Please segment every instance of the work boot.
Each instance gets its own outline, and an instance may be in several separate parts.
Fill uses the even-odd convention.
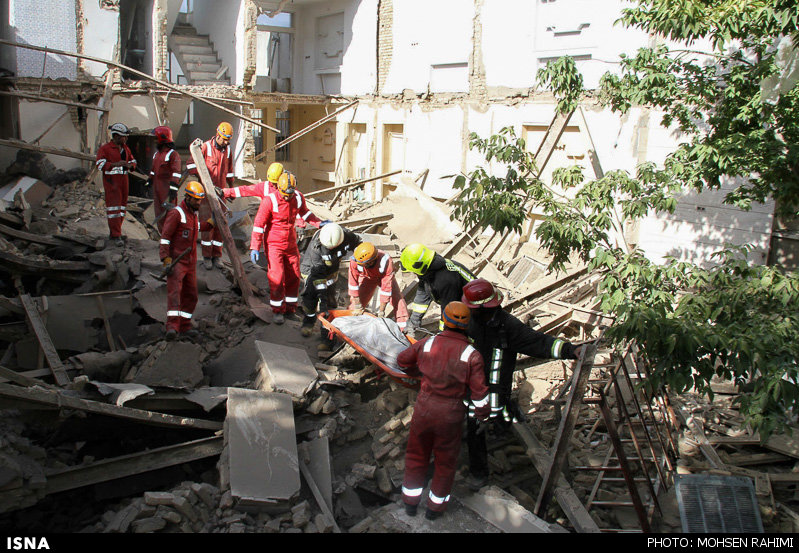
[[[193,328],[189,330],[188,330],[183,333],[185,337],[189,338],[191,340],[195,340],[200,337],[200,334],[198,330]]]
[[[436,511],[432,511],[429,507],[426,511],[425,515],[425,519],[430,520],[435,520],[441,517],[442,513],[443,512]]]
[[[322,341],[319,345],[318,343],[317,349],[318,353],[324,353],[332,351],[332,347],[331,344],[326,341]]]
[[[311,326],[302,326],[301,329],[301,335],[304,337],[310,337],[313,331],[313,327]]]
[[[300,321],[302,316],[295,311],[288,311],[285,313],[285,317],[287,320],[296,321]]]
[[[213,269],[213,262],[212,258],[203,257],[203,267],[207,270],[209,271]]]
[[[282,313],[275,313],[273,317],[273,322],[276,324],[280,325],[284,324],[285,320],[284,314]]]
[[[173,341],[177,336],[177,331],[174,329],[168,329],[165,335],[165,339],[168,341]]]
[[[485,476],[478,476],[470,473],[466,478],[465,482],[468,488],[472,491],[476,492],[488,484],[488,478]]]
[[[418,505],[412,505],[405,503],[407,504],[404,504],[405,509],[405,513],[409,516],[413,516],[417,515]]]
[[[213,257],[212,260],[213,267],[218,268],[216,269],[221,269],[222,267],[221,257]]]

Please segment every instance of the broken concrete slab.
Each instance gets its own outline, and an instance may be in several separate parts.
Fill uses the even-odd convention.
[[[258,353],[255,346],[256,336],[248,336],[238,345],[224,350],[221,355],[206,365],[206,371],[209,377],[211,386],[232,386],[239,382],[248,381],[256,369],[259,359]]]
[[[520,505],[512,495],[495,486],[488,486],[473,494],[459,494],[458,499],[461,503],[501,530],[506,533],[570,533],[565,529],[556,524],[547,523]]]
[[[186,399],[201,406],[207,412],[209,412],[219,405],[227,400],[228,392],[228,387],[203,387],[195,390],[186,396]]]
[[[241,507],[274,507],[291,499],[300,489],[300,479],[292,403],[290,395],[238,388],[228,388],[228,394],[225,433],[229,450],[230,491],[233,497]]]
[[[200,360],[203,351],[200,345],[184,342],[162,342],[153,350],[148,358],[134,371],[126,377],[126,381],[154,387],[162,387],[182,389],[192,389],[202,382],[203,376]]]
[[[95,386],[102,395],[109,396],[109,400],[115,404],[121,406],[125,404],[126,402],[142,395],[152,395],[155,393],[153,389],[147,386],[129,383],[127,384],[105,383],[91,380],[89,383]]]
[[[330,462],[330,450],[327,436],[298,444],[301,462],[305,462],[315,483],[323,497],[326,504],[329,510],[333,511],[332,492],[332,480]]]
[[[42,181],[28,176],[22,176],[1,187],[0,188],[0,206],[4,206],[13,205],[14,197],[18,191],[21,191],[26,201],[32,206],[38,206],[52,194],[53,189]]]
[[[118,351],[106,353],[92,351],[79,354],[69,358],[69,361],[83,372],[89,379],[104,382],[119,382],[124,375],[127,368],[132,359],[132,354],[126,351]]]
[[[256,341],[255,344],[261,361],[259,365],[259,376],[256,382],[259,389],[285,392],[296,398],[300,398],[304,396],[318,379],[318,374],[306,351],[301,349],[268,342]]]
[[[198,292],[202,293],[207,292],[218,292],[231,290],[233,286],[230,280],[226,277],[226,273],[216,268],[209,270],[205,269],[203,265],[198,262],[197,273],[197,280]]]

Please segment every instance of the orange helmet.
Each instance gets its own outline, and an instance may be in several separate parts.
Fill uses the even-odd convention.
[[[360,265],[368,265],[377,258],[377,251],[373,243],[367,242],[363,242],[355,248],[353,256],[356,262]]]
[[[278,180],[277,184],[277,188],[283,198],[287,198],[293,195],[296,188],[296,180],[295,176],[291,173],[286,171],[281,174]]]
[[[205,192],[203,186],[199,182],[195,181],[191,181],[187,183],[185,190],[185,194],[193,198],[199,199],[201,200],[205,198]]]
[[[282,163],[274,162],[269,167],[267,173],[267,180],[273,183],[277,183],[280,177],[284,170]]]
[[[174,142],[172,132],[170,128],[166,126],[158,126],[152,131],[155,136],[158,144],[162,144]]]
[[[467,283],[463,288],[462,302],[470,308],[481,308],[479,307],[491,308],[499,306],[502,302],[503,296],[501,292],[497,291],[493,284],[482,278],[478,278]]]
[[[471,312],[465,304],[459,301],[452,301],[446,305],[442,314],[442,321],[444,325],[449,328],[465,330],[468,326]]]
[[[217,136],[227,140],[231,139],[233,133],[233,129],[231,124],[227,122],[223,122],[218,125],[217,130]]]

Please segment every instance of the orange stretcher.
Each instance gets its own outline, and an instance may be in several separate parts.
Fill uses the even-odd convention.
[[[387,366],[352,340],[338,328],[332,325],[332,321],[337,317],[352,316],[352,310],[330,310],[327,319],[321,313],[316,316],[321,324],[332,333],[338,336],[357,351],[369,361],[395,381],[406,387],[416,389],[420,388],[418,379],[408,377],[405,373]],[[414,338],[406,335],[411,344],[415,342]],[[365,311],[364,315],[375,316]]]

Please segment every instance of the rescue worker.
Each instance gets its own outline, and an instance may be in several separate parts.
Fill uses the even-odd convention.
[[[233,130],[231,124],[227,122],[223,122],[218,125],[215,137],[203,143],[201,150],[213,184],[217,188],[225,189],[232,186],[234,178],[233,163],[230,146]],[[220,231],[215,227],[210,231],[201,234],[201,242],[204,268],[209,271],[215,267],[220,268],[223,242]],[[212,215],[212,211],[207,199],[202,202],[200,209],[200,218],[204,220]],[[187,170],[190,174],[199,175],[196,164],[192,161],[187,164]]]
[[[173,136],[170,128],[166,126],[158,126],[153,131],[157,144],[157,150],[153,157],[153,161],[148,184],[153,184],[153,206],[159,232],[163,229],[163,215],[167,208],[166,203],[176,206],[181,174],[181,158],[179,154],[174,148]]]
[[[385,317],[388,303],[391,302],[397,322],[401,329],[405,328],[408,317],[407,306],[395,277],[393,262],[390,255],[378,249],[370,242],[363,242],[355,248],[353,256],[349,264],[348,288],[351,301],[350,308],[356,316],[362,314],[374,295],[376,288],[380,287],[378,317]]]
[[[267,172],[267,180],[250,185],[224,189],[220,189],[224,198],[228,200],[243,197],[258,197],[263,200],[271,189],[276,188],[280,177],[284,171],[283,165],[276,162],[269,165]]]
[[[191,318],[198,299],[196,277],[196,244],[198,232],[210,230],[215,226],[212,218],[200,224],[197,213],[206,194],[200,182],[192,181],[186,184],[183,203],[168,211],[165,217],[160,243],[159,256],[165,268],[175,259],[188,249],[188,253],[179,260],[167,278],[167,305],[166,340],[173,340],[180,333],[195,339],[199,334],[197,330],[191,328]]]
[[[442,310],[449,302],[461,299],[463,287],[466,283],[476,278],[468,269],[458,262],[445,258],[420,243],[415,243],[407,246],[402,250],[400,259],[403,269],[418,275],[418,287],[414,299],[409,307],[410,317],[406,326],[405,332],[410,333],[418,328],[432,301],[437,302]]]
[[[427,499],[426,519],[436,519],[445,511],[449,500],[461,445],[463,420],[466,414],[465,398],[471,397],[476,416],[485,418],[488,414],[488,389],[485,382],[483,358],[469,342],[466,332],[470,317],[469,308],[459,301],[451,301],[442,311],[443,332],[416,342],[397,356],[397,363],[409,376],[421,376],[421,386],[414,408],[407,445],[402,495],[407,514],[411,516],[415,515],[424,489],[431,453],[434,458],[434,470]]]
[[[254,220],[250,248],[250,259],[254,265],[258,261],[262,247],[266,253],[268,266],[267,275],[270,291],[270,303],[274,316],[273,321],[277,324],[284,324],[286,315],[291,316],[296,312],[300,283],[300,257],[295,226],[298,216],[303,223],[319,228],[321,220],[309,210],[303,195],[296,188],[296,178],[292,173],[282,171],[282,165],[277,184],[273,187],[261,182],[251,185],[222,190],[224,198],[248,196],[257,196],[262,198],[259,208]]]
[[[489,391],[490,420],[501,433],[521,417],[518,407],[511,398],[512,381],[518,353],[544,359],[578,359],[582,346],[575,346],[569,342],[536,331],[501,308],[502,294],[487,280],[480,278],[467,283],[463,290],[462,302],[472,310],[468,328],[468,336],[485,361],[485,376]],[[467,442],[469,457],[469,475],[466,483],[472,490],[478,490],[487,483],[489,471],[485,431],[481,431],[470,406],[469,416],[467,420]]]
[[[136,168],[136,161],[126,143],[130,132],[127,126],[121,123],[115,123],[109,126],[111,141],[102,145],[97,152],[96,165],[102,176],[105,199],[110,241],[114,241],[117,246],[123,246],[125,238],[121,231],[123,221],[125,216],[129,190],[128,172]]]
[[[320,312],[325,313],[336,307],[336,293],[335,286],[341,261],[348,250],[353,252],[362,241],[357,234],[334,223],[326,223],[312,238],[303,254],[300,269],[303,280],[302,297],[304,316],[301,328],[302,335],[306,337],[311,335],[316,318],[317,304]],[[318,347],[319,351],[331,351],[333,341],[323,326],[320,331],[322,340]]]

